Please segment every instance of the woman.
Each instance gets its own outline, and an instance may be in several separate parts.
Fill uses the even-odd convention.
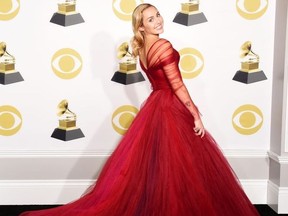
[[[146,102],[134,120],[129,129],[105,165],[94,187],[81,198],[69,204],[51,209],[24,213],[20,216],[44,216],[53,215],[62,216],[66,215],[89,216],[178,216],[183,215],[204,216],[256,216],[258,213],[245,194],[232,170],[211,136],[204,128],[197,109],[190,97],[181,77],[178,66],[179,60],[179,55],[169,41],[158,37],[163,31],[163,20],[157,9],[149,4],[141,4],[134,9],[132,22],[134,34],[132,39],[133,55],[139,58],[141,66],[151,83],[153,90]]]

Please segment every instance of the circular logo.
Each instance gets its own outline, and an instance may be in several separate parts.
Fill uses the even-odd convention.
[[[113,0],[112,4],[113,10],[116,16],[120,19],[126,21],[131,21],[132,18],[132,14],[137,5],[143,3],[143,0]]]
[[[5,21],[13,19],[18,13],[20,8],[20,0],[1,0],[0,3],[0,20]]]
[[[190,79],[194,78],[199,75],[202,71],[204,66],[204,59],[201,53],[197,50],[193,48],[184,48],[179,51],[180,56],[180,60],[179,65],[182,77],[185,79]]]
[[[263,115],[260,109],[255,106],[250,104],[245,104],[247,105],[243,105],[236,109],[232,117],[232,122],[234,129],[238,132],[243,135],[250,135],[255,133],[262,127],[263,121]]]
[[[240,15],[244,18],[249,20],[253,20],[258,18],[262,16],[266,11],[268,7],[268,0],[237,0],[236,5],[237,10]]]
[[[20,129],[22,125],[22,119],[21,114],[15,107],[7,105],[3,105],[5,106],[0,106],[0,135],[5,136],[11,136],[17,133]]]
[[[53,55],[51,63],[52,68],[55,74],[59,77],[63,79],[71,79],[77,76],[80,72],[82,68],[82,59],[78,52],[72,49],[68,48],[64,48],[59,50]]]
[[[136,107],[129,105],[123,105],[115,110],[112,116],[112,125],[115,131],[122,135],[124,135],[130,126],[131,124],[138,112],[138,110]]]

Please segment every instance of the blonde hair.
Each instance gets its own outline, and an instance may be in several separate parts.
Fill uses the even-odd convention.
[[[131,40],[132,51],[132,55],[136,58],[139,54],[139,50],[144,46],[144,33],[141,31],[139,31],[139,26],[140,28],[143,24],[143,11],[150,7],[154,7],[153,5],[146,3],[145,3],[138,5],[134,10],[132,16],[132,27],[134,35]]]

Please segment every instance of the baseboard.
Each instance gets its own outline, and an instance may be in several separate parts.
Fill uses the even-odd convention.
[[[1,172],[0,180],[25,180],[32,179],[30,180],[45,179],[66,179],[70,180],[79,179],[95,179],[102,166],[109,157],[112,152],[104,152],[88,151],[84,152],[72,150],[61,151],[59,150],[35,151],[0,151],[0,174]],[[223,152],[239,179],[268,179],[269,175],[269,167],[267,150],[225,150]],[[49,167],[49,169],[45,169],[45,167]]]
[[[279,214],[287,214],[288,212],[288,204],[287,206],[288,200],[288,187],[280,187],[273,183],[274,182],[269,181],[268,184],[268,198],[267,202],[268,204],[273,210]]]
[[[95,181],[93,180],[21,180],[23,181],[15,180],[10,181],[0,181],[0,205],[35,205],[45,204],[64,204],[72,201],[80,197]],[[29,196],[26,195],[29,194]]]
[[[245,192],[253,204],[267,204],[267,190],[268,180],[241,180],[240,178],[240,182]]]
[[[0,156],[1,161],[0,168],[0,173],[2,173],[0,179],[0,205],[16,205],[37,204],[41,205],[52,204],[62,204],[70,202],[80,197],[87,188],[94,182],[101,167],[110,155],[110,152],[99,152],[59,151],[1,151]],[[232,167],[236,172],[245,191],[253,204],[267,204],[267,183],[268,175],[267,152],[263,150],[257,151],[239,150],[223,150],[224,154],[231,163]]]
[[[0,205],[31,205],[64,204],[72,201],[80,197],[90,185],[94,184],[95,180],[29,180],[17,181],[0,181]],[[267,181],[263,180],[240,180],[244,190],[250,199],[253,204],[266,204],[267,190]]]

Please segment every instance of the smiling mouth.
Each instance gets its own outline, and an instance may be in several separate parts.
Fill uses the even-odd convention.
[[[157,25],[159,26],[155,27],[155,29],[162,29],[162,25]]]

